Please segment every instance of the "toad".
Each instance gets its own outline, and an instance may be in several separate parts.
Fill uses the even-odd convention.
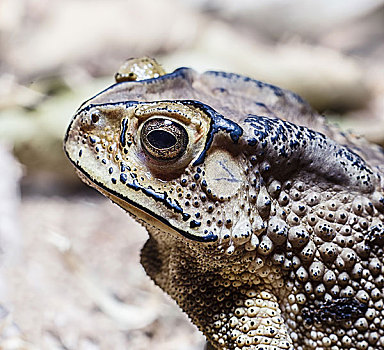
[[[207,338],[208,348],[224,350],[269,349],[384,349],[384,252],[384,234],[383,151],[361,138],[343,133],[331,126],[298,95],[275,86],[232,73],[210,71],[200,74],[190,68],[180,68],[168,74],[152,59],[129,60],[115,76],[118,82],[82,104],[76,113],[65,136],[65,152],[82,179],[129,213],[148,230],[149,238],[142,250],[141,261],[147,273],[157,285],[172,297]]]

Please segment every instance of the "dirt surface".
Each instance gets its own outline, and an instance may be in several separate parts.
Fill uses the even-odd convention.
[[[8,255],[16,254],[2,274],[7,283],[7,304],[12,306],[10,313],[19,330],[18,336],[40,349],[149,349],[203,349],[203,338],[169,298],[149,280],[139,263],[139,252],[148,234],[120,209],[103,198],[93,197],[68,199],[40,197],[29,198],[22,201],[19,208],[22,245],[14,251],[7,251]]]

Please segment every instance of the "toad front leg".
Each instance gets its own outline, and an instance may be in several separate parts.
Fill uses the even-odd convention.
[[[234,290],[228,289],[224,290],[224,294],[233,294],[230,298],[221,302],[219,296],[216,305],[212,305],[214,310],[217,304],[217,312],[210,317],[208,322],[206,322],[211,324],[207,326],[203,330],[206,336],[210,339],[212,349],[240,349],[244,350],[249,349],[268,349],[272,350],[293,349],[292,342],[282,316],[276,296],[271,293],[268,289],[261,290],[247,289],[243,288],[239,290]]]
[[[186,254],[176,241],[171,246],[167,246],[151,237],[142,251],[142,264],[150,277],[175,300],[204,334],[209,342],[207,349],[233,350],[264,349],[272,350],[293,349],[292,341],[290,337],[280,309],[279,300],[286,294],[286,289],[275,288],[281,284],[278,271],[271,266],[262,266],[265,262],[261,259],[254,264],[259,264],[260,274],[256,285],[249,281],[241,282],[241,279],[251,275],[245,271],[238,273],[242,268],[238,266],[229,268],[224,266],[213,271],[203,261],[209,261],[205,255],[193,256]],[[262,276],[268,279],[268,284],[261,280]]]

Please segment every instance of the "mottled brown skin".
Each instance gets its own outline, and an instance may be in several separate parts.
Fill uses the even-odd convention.
[[[296,95],[276,87],[233,74],[210,72],[200,74],[185,68],[164,76],[153,61],[149,70],[135,80],[125,79],[84,103],[77,112],[66,134],[65,150],[83,180],[126,210],[147,228],[150,236],[142,251],[142,263],[149,276],[172,297],[206,336],[212,349],[384,349],[384,289],[383,247],[384,243],[383,151],[361,139],[343,134],[325,124],[323,119]],[[124,67],[124,75],[145,66],[146,61],[135,60]]]

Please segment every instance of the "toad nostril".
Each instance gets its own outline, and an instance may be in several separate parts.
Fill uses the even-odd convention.
[[[96,113],[92,113],[91,117],[92,123],[97,123],[99,120],[99,115]]]

